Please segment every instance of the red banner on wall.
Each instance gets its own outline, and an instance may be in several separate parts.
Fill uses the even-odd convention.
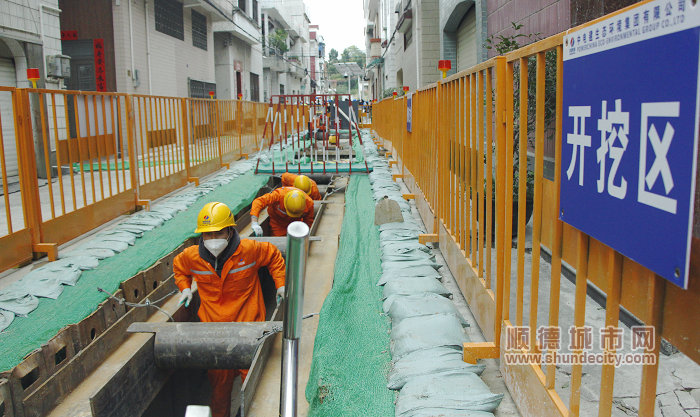
[[[61,36],[61,40],[77,40],[78,38],[78,32],[75,30],[66,30],[60,32]]]
[[[99,39],[93,39],[94,57],[95,73],[96,87],[96,91],[100,91],[104,92],[107,91],[106,86],[106,72],[105,63],[104,42],[101,38]]]

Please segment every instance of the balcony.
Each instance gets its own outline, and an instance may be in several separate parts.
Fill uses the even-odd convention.
[[[233,22],[227,19],[222,21],[215,21],[211,24],[214,32],[228,32],[237,38],[250,45],[259,44],[260,30],[257,24],[246,15],[241,12],[238,12],[233,14],[232,18]]]
[[[263,59],[263,68],[268,68],[272,71],[279,72],[286,72],[290,70],[290,64],[283,58],[283,54],[279,52],[276,48],[271,47],[267,47],[264,54]]]

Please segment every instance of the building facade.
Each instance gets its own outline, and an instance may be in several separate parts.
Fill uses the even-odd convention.
[[[319,32],[319,25],[309,25],[309,32],[310,45],[309,49],[310,53],[309,62],[309,73],[311,93],[324,94],[328,92],[327,71],[325,56],[325,44],[323,36]]]
[[[263,0],[262,4],[263,48],[263,98],[266,102],[272,95],[287,94],[310,94],[310,68],[311,46],[309,31],[309,20],[304,2],[300,0],[286,0],[282,2],[273,0]]]
[[[522,44],[545,38],[632,4],[639,0],[614,1],[610,0],[549,0],[536,2],[520,0],[364,0],[366,48],[368,60],[369,95],[377,99],[391,95],[392,91],[400,91],[402,86],[407,86],[412,90],[435,81],[442,76],[437,70],[437,61],[443,59],[450,60],[452,68],[448,75],[467,69],[497,54],[495,48],[489,48],[489,38],[497,44],[501,36],[507,37],[519,34],[526,35],[519,38]]]
[[[57,70],[52,64],[62,52],[60,37],[60,17],[61,13],[58,0],[2,0],[0,4],[0,86],[26,88],[33,86],[27,78],[27,68],[39,68],[40,78],[37,83],[38,88],[59,89],[65,86],[66,75]],[[2,139],[6,164],[5,169],[9,185],[18,183],[18,162],[14,128],[12,99],[10,91],[0,91],[0,114],[2,118]],[[43,154],[41,136],[36,130],[34,140],[38,158]],[[34,123],[42,123],[39,115],[35,111]],[[38,166],[40,176],[45,177],[43,166]]]

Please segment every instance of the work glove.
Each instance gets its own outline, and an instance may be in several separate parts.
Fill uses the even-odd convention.
[[[252,222],[251,225],[251,227],[255,235],[256,236],[261,237],[259,236],[263,236],[263,231],[260,225],[256,222]]]
[[[277,289],[276,297],[277,305],[279,305],[284,298],[285,292],[285,286],[282,286]]]
[[[182,305],[184,303],[186,308],[187,307],[188,307],[191,301],[193,296],[192,291],[190,288],[185,288],[181,293],[180,299],[178,303],[178,305]]]

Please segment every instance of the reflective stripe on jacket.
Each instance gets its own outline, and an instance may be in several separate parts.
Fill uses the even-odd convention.
[[[285,285],[285,262],[279,250],[271,243],[242,239],[236,250],[225,262],[220,277],[211,265],[200,256],[198,245],[191,246],[175,257],[173,265],[176,284],[180,290],[191,287],[192,280],[196,280],[201,303],[198,313],[200,320],[204,322],[231,322],[264,321],[266,312],[258,272],[260,268],[267,267],[275,283],[276,288]]]

